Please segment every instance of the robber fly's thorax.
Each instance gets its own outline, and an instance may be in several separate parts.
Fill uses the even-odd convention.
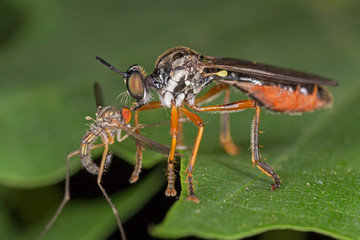
[[[211,82],[211,79],[207,76],[203,76],[203,69],[199,63],[202,61],[202,56],[196,52],[188,48],[182,47],[178,47],[169,50],[163,54],[157,59],[154,72],[150,75],[153,80],[152,86],[158,91],[162,104],[167,107],[170,107],[172,103],[179,106],[185,101],[190,102],[194,102],[195,97],[205,86]]]

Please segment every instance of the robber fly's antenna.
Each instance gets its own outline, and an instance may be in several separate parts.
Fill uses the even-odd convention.
[[[107,62],[103,59],[95,55],[93,56],[101,63],[107,67],[111,70],[125,77],[127,76],[127,73],[125,72],[123,72],[119,70],[113,66],[109,63]]]

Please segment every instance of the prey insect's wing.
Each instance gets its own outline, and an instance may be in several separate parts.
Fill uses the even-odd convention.
[[[228,58],[222,58],[207,56],[203,56],[202,63],[202,67],[209,69],[213,69],[217,71],[221,70],[225,70],[229,72],[234,72],[239,74],[244,78],[254,78],[254,79],[266,82],[271,82],[289,84],[308,84],[325,85],[336,86],[339,84],[332,80],[314,75],[297,71],[290,69],[282,68],[238,59]],[[234,79],[226,78],[227,82],[232,80],[235,81],[241,81],[241,78]]]
[[[96,81],[94,84],[94,94],[96,103],[96,107],[103,106],[103,100],[102,91],[100,86]]]
[[[128,135],[138,143],[139,143],[144,147],[148,149],[156,151],[166,156],[168,156],[170,152],[170,148],[164,145],[154,141],[141,135],[136,133],[131,129],[127,127],[122,125],[121,129]],[[176,152],[175,151],[175,155],[180,157],[182,156],[180,153]]]

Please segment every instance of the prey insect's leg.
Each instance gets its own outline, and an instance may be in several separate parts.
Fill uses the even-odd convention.
[[[175,180],[176,176],[174,172],[174,154],[175,154],[178,130],[178,123],[179,119],[178,112],[176,106],[172,106],[171,111],[171,129],[170,129],[172,140],[170,151],[168,158],[167,178],[168,184],[165,193],[166,196],[176,196],[176,192],[174,184],[175,184]]]
[[[271,189],[274,190],[280,186],[280,181],[279,177],[275,172],[271,166],[261,160],[259,149],[259,129],[260,113],[260,109],[255,100],[243,100],[242,101],[238,101],[226,104],[200,107],[195,105],[189,105],[193,110],[201,112],[234,112],[239,111],[250,108],[255,108],[255,116],[252,127],[252,132],[251,143],[253,167],[255,165],[263,172],[269,176],[273,179],[275,183],[271,185]]]
[[[65,182],[64,197],[61,203],[53,216],[43,229],[38,239],[42,239],[46,234],[47,232],[56,220],[62,211],[66,204],[70,199],[70,158],[80,153],[80,150],[76,150],[68,154],[67,159],[66,177]],[[104,146],[104,144],[99,144],[91,146],[91,149],[95,149]]]
[[[259,169],[273,179],[276,182],[273,184],[271,184],[271,189],[273,192],[276,188],[280,187],[280,181],[279,177],[275,172],[273,168],[265,162],[261,161],[261,157],[259,149],[259,130],[260,112],[260,108],[256,105],[255,111],[255,115],[254,120],[252,124],[251,135],[251,141],[252,157],[253,167],[256,165]]]
[[[102,159],[100,164],[99,171],[97,179],[97,183],[104,196],[111,207],[114,214],[116,218],[117,222],[121,237],[124,240],[126,239],[125,232],[122,225],[118,212],[115,206],[112,202],[110,198],[101,184],[101,181],[104,170],[105,162],[106,164],[106,159],[108,155],[108,144],[105,144],[104,153],[103,151]]]
[[[230,125],[229,112],[225,112],[221,114],[221,125],[220,142],[228,154],[233,156],[238,154],[240,152],[240,148],[234,144],[231,137],[230,130]],[[230,89],[228,86],[225,90],[224,104],[228,104],[230,101]]]
[[[226,113],[221,114],[221,125],[220,142],[224,148],[227,153],[231,155],[237,155],[240,151],[240,147],[236,146],[233,142],[230,133],[230,126],[229,113],[224,112]],[[196,104],[206,102],[211,100],[214,98],[216,98],[221,91],[225,91],[224,101],[224,105],[230,102],[230,89],[227,85],[223,84],[217,84],[207,92],[203,95],[197,98],[196,98],[195,102]]]
[[[199,202],[199,199],[195,196],[195,192],[192,175],[196,159],[197,153],[199,148],[203,133],[204,128],[204,124],[201,118],[197,115],[191,112],[185,108],[181,106],[181,110],[187,118],[195,124],[198,128],[198,132],[191,156],[187,169],[186,168],[187,178],[186,178],[188,185],[188,192],[189,196],[186,199],[189,201]]]

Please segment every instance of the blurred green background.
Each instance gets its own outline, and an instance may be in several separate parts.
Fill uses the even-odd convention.
[[[261,144],[265,146],[262,154],[278,171],[283,180],[283,187],[273,194],[269,190],[269,180],[258,171],[251,168],[249,148],[249,127],[254,112],[250,111],[232,115],[233,138],[244,149],[241,157],[228,157],[218,143],[219,116],[200,114],[206,123],[205,135],[194,175],[201,204],[183,202],[186,190],[170,211],[164,222],[151,230],[154,237],[177,238],[190,235],[206,238],[230,239],[247,237],[272,229],[289,229],[318,232],[335,238],[360,239],[359,184],[360,127],[358,123],[360,115],[360,30],[360,1],[287,1],[283,0],[265,1],[109,1],[41,1],[1,0],[0,5],[0,136],[0,239],[35,239],[62,199],[63,188],[55,184],[64,179],[67,154],[78,148],[80,140],[88,128],[84,116],[93,116],[96,110],[92,89],[93,82],[100,82],[106,103],[120,106],[131,103],[129,98],[117,98],[126,89],[121,79],[92,58],[95,53],[124,71],[132,64],[140,64],[151,73],[156,59],[163,51],[175,46],[188,46],[206,55],[239,58],[306,71],[331,78],[339,82],[339,87],[330,89],[335,98],[333,109],[295,117],[262,112],[261,129],[266,133],[261,135]],[[104,239],[116,229],[115,219],[105,200],[101,197],[95,200],[79,199],[72,200],[46,237],[50,239]],[[159,191],[165,178],[162,164],[138,183],[112,196],[123,220],[130,218]],[[131,162],[134,160],[134,143],[128,140],[113,147],[113,152]],[[146,136],[169,146],[168,126],[146,130]],[[140,118],[148,123],[169,119],[167,110],[156,110],[158,114],[144,113]],[[165,160],[161,155],[145,152],[144,168],[150,168]],[[192,145],[196,130],[191,124],[185,124],[185,134],[188,145]],[[71,165],[72,174],[81,169],[79,160],[75,156]],[[234,92],[233,99],[244,99],[245,95]],[[186,157],[182,164],[182,172],[189,155],[186,151]],[[305,235],[291,232],[300,239]],[[251,191],[243,191],[246,185]],[[206,208],[207,214],[201,214]]]

